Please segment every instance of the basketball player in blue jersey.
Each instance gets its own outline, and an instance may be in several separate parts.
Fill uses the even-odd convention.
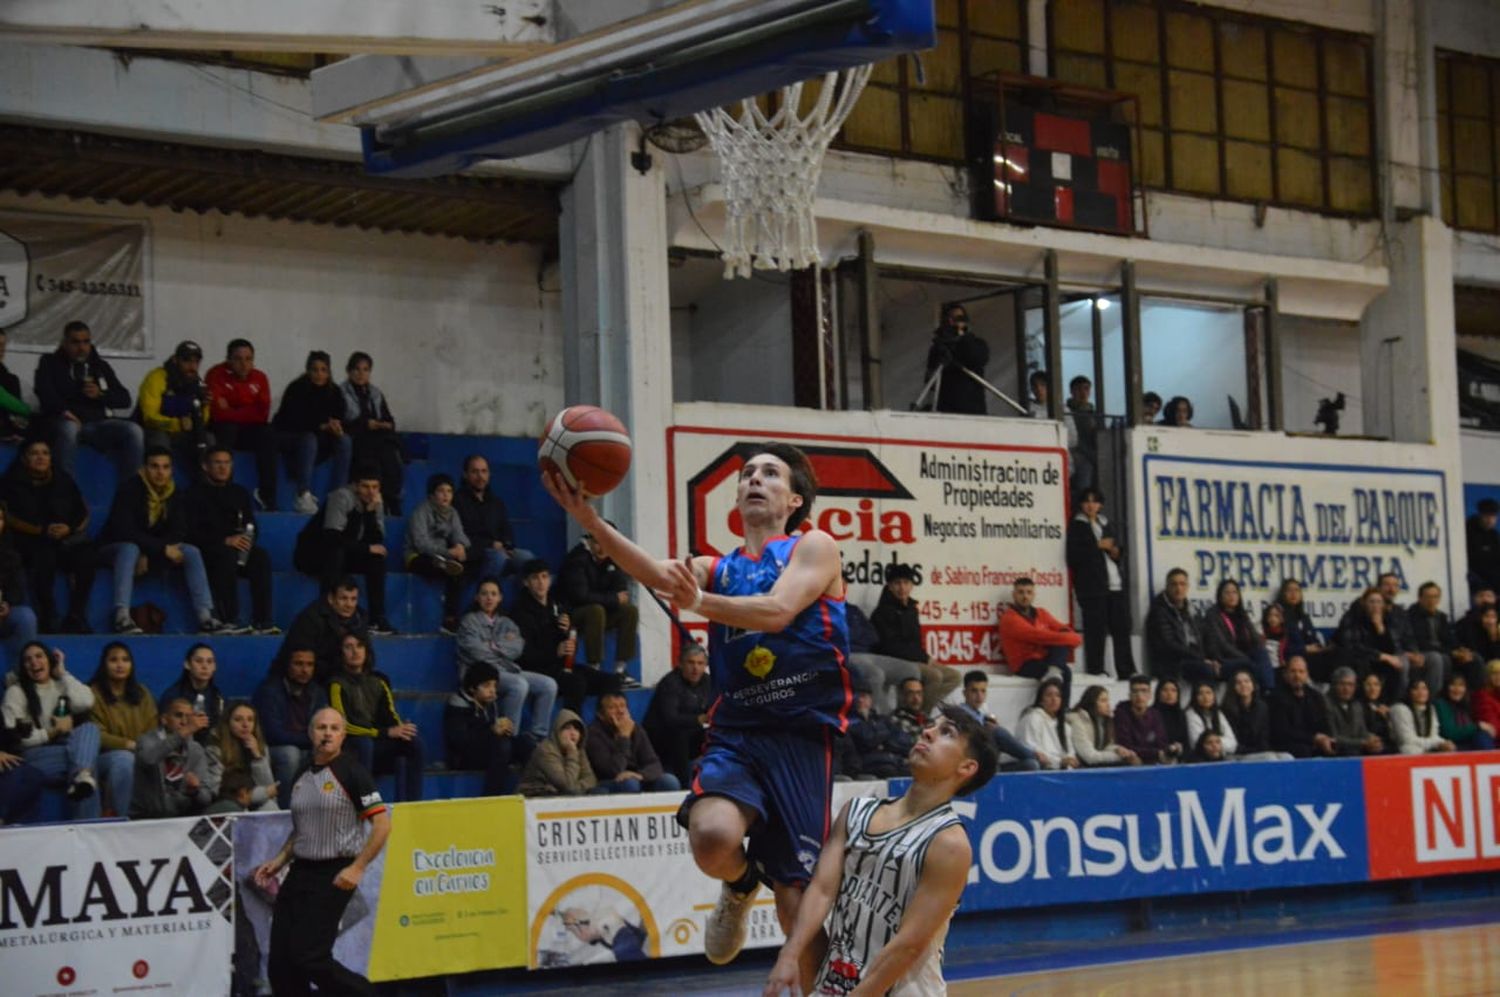
[[[905,795],[890,800],[863,796],[849,801],[840,812],[762,997],[885,997],[943,997],[947,992],[941,969],[947,927],[966,883],[972,857],[968,837],[950,803],[955,796],[971,794],[987,783],[996,771],[999,753],[987,729],[971,716],[946,706],[924,729],[909,754],[912,782]],[[808,970],[810,952],[820,956],[815,973]]]
[[[724,556],[660,561],[608,526],[585,498],[556,475],[543,474],[543,485],[621,569],[686,609],[710,619],[710,666],[717,697],[709,711],[709,728],[687,800],[679,813],[699,869],[722,883],[720,900],[705,924],[705,953],[718,965],[732,960],[744,945],[752,900],[762,880],[771,885],[782,930],[788,931],[831,824],[832,738],[845,732],[853,700],[840,555],[834,538],[817,529],[795,532],[811,512],[817,483],[806,456],[794,446],[769,442],[745,462],[738,478],[736,505],[744,525],[744,546]]]

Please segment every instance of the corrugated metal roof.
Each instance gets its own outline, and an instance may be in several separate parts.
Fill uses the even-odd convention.
[[[60,130],[0,125],[0,189],[155,207],[300,221],[382,231],[446,236],[481,242],[526,242],[555,246],[558,238],[558,186],[543,181],[456,177],[427,180],[402,180],[367,176],[359,164],[246,150],[221,149]]]

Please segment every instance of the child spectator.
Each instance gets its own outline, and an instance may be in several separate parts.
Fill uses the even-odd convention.
[[[407,570],[422,577],[440,579],[444,584],[443,617],[442,625],[444,633],[455,634],[457,627],[457,618],[470,541],[464,532],[460,518],[453,507],[454,485],[450,475],[439,473],[429,477],[427,484],[427,499],[417,507],[408,521],[405,553]]]
[[[515,724],[500,711],[497,674],[491,666],[481,663],[470,665],[464,672],[459,691],[451,695],[444,708],[444,738],[449,769],[481,769],[484,773],[483,796],[502,795],[510,790],[509,766],[515,754]]]
[[[208,748],[212,765],[219,767],[225,778],[232,776],[248,778],[252,787],[248,800],[242,807],[259,811],[277,811],[278,785],[272,770],[269,749],[257,712],[250,703],[238,702],[230,707],[223,717]]]
[[[707,675],[707,654],[703,647],[695,643],[683,643],[677,666],[658,682],[642,723],[665,769],[676,776],[681,785],[689,785],[694,760],[701,754],[705,738],[713,686]]]
[[[36,638],[38,631],[38,620],[35,611],[26,602],[28,597],[22,558],[12,540],[12,535],[7,529],[7,512],[3,499],[0,499],[0,641],[4,641],[6,657],[13,657],[24,644]]]
[[[1187,743],[1198,746],[1205,735],[1210,733],[1219,737],[1219,749],[1222,758],[1234,758],[1240,749],[1232,725],[1219,707],[1214,682],[1200,681],[1194,685],[1192,702],[1185,712]]]
[[[309,731],[311,721],[318,711],[329,705],[324,687],[314,681],[317,664],[316,654],[311,647],[293,644],[282,661],[273,663],[270,674],[256,689],[252,701],[266,738],[272,771],[278,783],[278,798],[289,804],[291,785],[299,771],[309,763],[312,748]]]
[[[203,561],[218,618],[223,621],[226,633],[256,632],[265,636],[281,633],[272,620],[272,568],[269,553],[255,542],[257,524],[250,492],[233,481],[233,457],[229,448],[213,444],[205,450],[201,479],[187,491],[187,539],[198,549]],[[239,578],[248,578],[251,597],[251,627],[240,625]]]
[[[357,351],[351,354],[346,365],[347,379],[340,387],[344,402],[343,425],[352,439],[352,459],[356,462],[370,462],[379,467],[383,494],[387,508],[392,516],[401,516],[404,469],[401,441],[395,430],[395,420],[380,389],[370,382],[373,360],[368,353]]]
[[[1391,724],[1398,753],[1406,755],[1455,751],[1456,745],[1441,734],[1437,711],[1431,700],[1430,692],[1425,679],[1417,678],[1409,682],[1405,700],[1392,708]]]
[[[224,774],[221,779],[217,799],[205,809],[204,814],[210,816],[243,813],[253,809],[276,809],[273,802],[267,807],[254,807],[254,800],[256,787],[253,779],[249,772],[244,770],[235,770]]]
[[[163,449],[174,452],[191,468],[202,460],[202,449],[210,440],[207,429],[212,413],[207,387],[199,376],[202,353],[201,346],[186,339],[178,344],[172,356],[147,374],[139,387],[135,417],[142,424],[146,450]]]
[[[1017,732],[1022,742],[1035,753],[1044,769],[1074,769],[1080,764],[1073,747],[1069,728],[1063,713],[1063,682],[1056,678],[1047,678],[1040,683],[1032,706],[1022,713]]]
[[[1031,578],[1021,577],[1014,581],[1011,602],[1001,612],[998,624],[999,638],[1006,662],[1012,673],[1032,678],[1043,678],[1050,669],[1057,669],[1061,674],[1059,686],[1062,699],[1065,704],[1070,694],[1072,673],[1068,663],[1070,653],[1083,642],[1079,635],[1044,609],[1034,605],[1035,587]]]
[[[278,477],[276,434],[270,425],[272,395],[267,376],[255,367],[255,349],[247,339],[237,338],[229,341],[225,361],[210,368],[206,377],[209,391],[215,442],[231,452],[248,451],[254,454],[258,483],[253,499],[264,510],[275,511]]]
[[[589,794],[596,791],[597,781],[582,743],[586,731],[579,715],[568,709],[558,711],[551,735],[534,750],[519,781],[518,792],[527,797],[570,796]]]
[[[312,651],[316,661],[318,682],[325,683],[339,669],[342,659],[342,641],[350,633],[368,635],[370,628],[366,616],[360,608],[358,582],[351,576],[344,576],[330,585],[324,594],[303,608],[293,620],[275,660],[276,665],[284,665],[293,649],[304,648]]]
[[[125,816],[129,814],[135,765],[134,755],[139,739],[160,725],[157,706],[152,694],[136,679],[134,657],[126,644],[114,640],[103,648],[98,666],[89,684],[95,696],[90,716],[99,729],[100,752],[97,758],[98,775],[101,780],[105,806],[117,816]]]
[[[1476,717],[1470,700],[1466,680],[1462,674],[1455,673],[1450,676],[1436,705],[1439,721],[1439,732],[1442,737],[1454,743],[1458,750],[1492,750],[1495,746],[1496,727],[1488,721]]]
[[[34,377],[34,387],[43,419],[51,425],[51,447],[55,447],[58,466],[70,478],[76,477],[76,450],[79,443],[94,447],[114,460],[119,478],[126,478],[140,466],[144,449],[142,426],[128,420],[109,416],[109,411],[129,409],[132,396],[110,366],[93,348],[91,330],[83,321],[67,322],[58,349],[39,358]]]
[[[1269,693],[1275,684],[1275,673],[1261,635],[1244,607],[1238,582],[1227,578],[1220,581],[1216,591],[1215,604],[1204,614],[1202,625],[1203,646],[1206,658],[1219,662],[1225,675],[1243,669],[1251,670],[1263,692]]]
[[[371,618],[370,629],[377,634],[394,634],[395,630],[386,618],[386,579],[388,552],[386,544],[385,521],[378,474],[373,466],[365,464],[355,468],[353,482],[332,490],[321,509],[317,509],[298,535],[293,558],[297,570],[320,579],[325,591],[352,573],[363,573],[366,581]]]
[[[508,721],[513,732],[520,732],[523,708],[529,704],[531,709],[531,725],[526,734],[532,746],[549,737],[552,711],[558,694],[558,683],[547,675],[521,669],[520,660],[526,644],[514,620],[500,614],[502,595],[498,580],[488,579],[480,583],[472,610],[464,616],[457,626],[457,657],[461,678],[479,665],[487,666],[495,676],[499,693],[499,711]]]
[[[132,820],[172,818],[202,813],[218,792],[220,774],[203,746],[194,737],[196,714],[191,701],[178,697],[165,699],[159,726],[141,737],[135,755],[134,788],[129,816]]]
[[[292,509],[299,514],[310,515],[317,512],[317,501],[310,489],[315,464],[333,459],[330,491],[348,481],[353,443],[342,422],[345,409],[343,394],[331,379],[329,355],[315,349],[308,354],[304,373],[288,385],[272,423],[297,495]],[[373,476],[379,482],[377,470]]]
[[[93,691],[66,671],[64,653],[33,641],[24,646],[0,706],[0,722],[15,731],[23,759],[41,773],[48,786],[66,786],[73,819],[91,819],[99,816],[100,806],[95,769],[99,748],[99,728],[88,720],[93,706]]]
[[[423,750],[416,725],[402,720],[395,707],[394,695],[387,677],[373,669],[373,657],[367,636],[350,632],[341,641],[341,669],[329,681],[329,702],[345,719],[348,747],[362,765],[373,775],[396,771],[396,801],[421,801],[423,794]]]
[[[587,667],[603,675],[606,631],[614,630],[616,641],[612,676],[621,688],[639,688],[641,684],[626,672],[627,662],[637,655],[636,634],[638,623],[638,608],[631,603],[628,590],[629,577],[609,559],[591,535],[584,533],[579,544],[566,555],[559,577],[560,595],[568,606],[575,627],[582,637]]]
[[[200,642],[191,646],[186,653],[182,670],[177,681],[165,689],[158,698],[158,703],[165,703],[174,698],[182,698],[189,702],[193,711],[190,734],[206,748],[212,742],[214,729],[222,716],[225,699],[214,680],[217,668],[215,654],[210,646]]]
[[[96,570],[97,550],[86,534],[91,514],[73,477],[53,465],[51,449],[47,442],[33,439],[25,444],[0,481],[0,498],[5,502],[7,526],[27,572],[27,590],[34,604],[40,633],[90,633],[84,617]],[[66,618],[59,623],[54,596],[55,578],[61,570],[69,581],[69,608]]]
[[[676,776],[665,771],[644,730],[630,715],[628,704],[623,694],[617,692],[601,695],[596,716],[585,737],[585,750],[591,766],[602,790],[613,793],[632,793],[679,790],[681,786]]]
[[[1134,751],[1116,742],[1113,719],[1113,708],[1108,689],[1095,684],[1085,690],[1076,708],[1068,712],[1067,716],[1072,744],[1083,767],[1097,767],[1141,764],[1141,759]]]

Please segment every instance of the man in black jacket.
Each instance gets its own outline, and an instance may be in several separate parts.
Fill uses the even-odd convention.
[[[1310,684],[1306,663],[1301,657],[1294,657],[1285,665],[1284,682],[1273,691],[1268,701],[1272,748],[1287,752],[1297,758],[1320,756],[1328,757],[1337,754],[1337,745],[1333,738],[1326,702],[1320,692]]]
[[[682,785],[689,785],[694,760],[701,754],[712,695],[712,682],[707,676],[707,654],[703,647],[695,643],[685,643],[682,648],[677,667],[658,682],[642,723],[667,771],[674,774]]]
[[[471,555],[467,563],[480,580],[497,579],[516,573],[518,567],[535,557],[530,551],[516,548],[514,534],[505,502],[490,490],[491,471],[486,458],[477,454],[466,457],[463,470],[463,483],[456,493],[453,504],[465,533],[471,542],[471,552],[479,552],[477,557]]]
[[[1103,495],[1097,488],[1089,487],[1081,493],[1077,514],[1069,524],[1066,539],[1066,558],[1082,613],[1086,669],[1089,674],[1103,675],[1105,642],[1107,636],[1113,644],[1116,678],[1127,681],[1135,672],[1130,635],[1131,626],[1126,586],[1123,548],[1113,525],[1102,515]]]
[[[934,332],[926,363],[924,378],[929,381],[940,368],[942,372],[933,411],[960,414],[987,414],[986,388],[969,374],[982,377],[989,359],[989,347],[984,340],[969,332],[969,321],[966,309],[960,303],[945,308],[942,323]]]
[[[110,417],[109,410],[129,409],[131,396],[108,363],[93,350],[91,329],[79,320],[66,324],[59,349],[40,358],[33,379],[41,413],[50,423],[58,465],[71,477],[76,477],[76,450],[79,443],[91,446],[112,457],[122,480],[140,468],[145,448],[142,427],[130,420]]]
[[[639,683],[626,672],[627,662],[636,656],[636,633],[639,619],[637,607],[629,601],[628,577],[607,557],[591,535],[585,533],[579,544],[566,555],[559,577],[560,596],[568,607],[576,629],[582,634],[587,666],[602,671],[606,630],[614,630],[616,637],[613,673],[622,688],[639,688]]]
[[[1168,572],[1165,588],[1152,601],[1146,620],[1147,651],[1153,675],[1162,678],[1219,681],[1222,670],[1221,662],[1205,659],[1200,631],[1187,600],[1189,578],[1186,570],[1175,568]]]
[[[184,498],[178,493],[173,478],[171,452],[164,448],[148,449],[141,472],[119,484],[101,539],[101,560],[114,566],[113,630],[120,634],[139,634],[143,631],[129,617],[135,577],[152,567],[182,569],[201,634],[227,634],[231,629],[214,617],[212,597],[199,548],[187,542],[188,515]]]
[[[305,365],[305,373],[288,384],[272,422],[288,473],[293,478],[295,493],[294,512],[309,515],[317,511],[317,501],[310,489],[315,464],[333,459],[330,491],[347,483],[352,456],[352,438],[344,429],[345,401],[341,391],[331,378],[329,354],[315,349],[309,353]],[[380,470],[376,468],[377,483]]]
[[[272,621],[272,573],[270,557],[255,541],[257,523],[250,491],[232,481],[233,453],[227,446],[211,445],[206,452],[201,480],[187,491],[188,540],[199,549],[205,566],[218,615],[233,631],[273,635],[281,633]],[[253,626],[246,628],[239,626],[238,578],[245,577],[250,582]]]
[[[323,595],[309,604],[293,619],[273,664],[273,672],[285,668],[291,654],[298,649],[311,649],[316,657],[316,678],[323,684],[342,667],[342,640],[349,634],[357,634],[367,640],[371,629],[366,617],[359,607],[359,584],[352,576],[345,576],[331,584]]]
[[[319,578],[325,590],[349,573],[363,572],[368,586],[372,633],[393,634],[395,630],[386,618],[386,577],[388,552],[385,542],[384,512],[378,466],[362,464],[354,470],[351,483],[332,490],[322,507],[309,520],[298,535],[294,552],[294,564],[297,570]]]
[[[1472,590],[1477,584],[1490,588],[1500,588],[1500,534],[1495,527],[1500,516],[1500,502],[1488,497],[1478,501],[1476,513],[1466,519],[1466,537],[1468,572]]]
[[[546,563],[539,559],[532,559],[521,566],[522,590],[510,606],[508,614],[520,630],[526,643],[518,661],[524,670],[552,677],[557,683],[559,696],[564,707],[575,712],[581,711],[585,697],[620,689],[619,679],[596,669],[574,667],[577,644],[573,618],[551,594],[551,575]]]
[[[958,669],[939,666],[933,663],[927,653],[921,631],[919,612],[911,593],[916,581],[915,572],[909,565],[897,564],[887,570],[885,587],[871,616],[871,622],[880,638],[872,653],[918,663],[924,690],[922,705],[923,712],[930,713],[962,682]]]
[[[44,633],[89,633],[84,614],[96,572],[97,550],[87,536],[90,513],[73,477],[53,466],[51,447],[45,440],[34,439],[27,442],[0,482],[0,498],[7,504],[7,528],[22,559],[27,575],[29,593],[38,617],[39,630]],[[55,578],[60,569],[69,579],[69,612],[59,625],[54,596]]]

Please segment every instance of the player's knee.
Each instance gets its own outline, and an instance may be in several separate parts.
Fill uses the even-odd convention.
[[[733,830],[721,824],[707,822],[691,828],[689,833],[690,843],[695,860],[701,870],[709,877],[726,880],[738,878],[743,873],[745,860],[741,844],[742,840]]]

